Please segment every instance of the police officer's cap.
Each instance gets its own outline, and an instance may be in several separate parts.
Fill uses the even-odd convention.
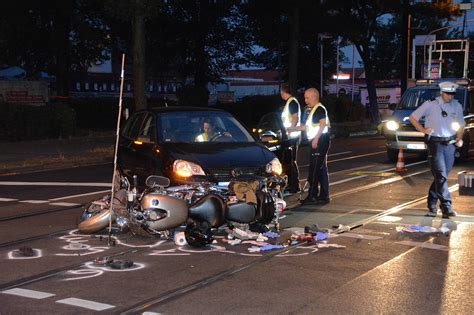
[[[458,88],[458,85],[455,83],[447,81],[448,82],[443,82],[439,84],[439,85],[441,92],[448,93],[455,93],[457,88]]]

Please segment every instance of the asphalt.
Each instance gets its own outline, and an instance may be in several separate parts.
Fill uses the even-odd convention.
[[[108,132],[92,132],[84,136],[78,136],[65,139],[51,139],[30,141],[14,142],[0,142],[0,175],[11,175],[44,170],[61,169],[112,162],[115,143],[115,134],[112,130]]]

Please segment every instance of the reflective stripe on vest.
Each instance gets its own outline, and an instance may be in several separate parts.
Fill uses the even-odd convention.
[[[205,133],[203,133],[199,135],[195,138],[196,143],[197,142],[204,142],[208,141],[207,134]]]
[[[296,126],[300,126],[300,122],[301,112],[300,105],[298,101],[295,97],[292,96],[287,99],[286,103],[282,112],[281,118],[282,118],[283,125],[286,129],[292,126],[292,115],[289,110],[289,105],[293,100],[297,103],[298,111],[298,121],[296,125]],[[296,138],[300,136],[301,132],[302,131],[294,131],[289,133],[289,137],[292,138]]]
[[[313,123],[313,115],[316,110],[318,107],[322,107],[324,109],[326,118],[326,125],[322,133],[324,133],[322,134],[328,133],[330,127],[330,123],[327,110],[326,109],[321,103],[319,103],[315,106],[314,106],[310,112],[306,121],[306,130],[308,139],[313,139],[317,134],[319,130],[320,126],[319,120],[317,123]]]

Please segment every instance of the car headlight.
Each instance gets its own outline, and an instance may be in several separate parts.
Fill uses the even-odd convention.
[[[266,171],[267,173],[271,173],[277,175],[281,175],[282,171],[282,166],[278,158],[274,158],[271,162],[266,165]]]
[[[173,164],[173,172],[179,176],[184,177],[189,177],[195,175],[206,175],[201,167],[201,166],[191,162],[183,160],[175,160]]]
[[[452,122],[451,126],[452,130],[454,130],[456,132],[460,129],[461,125],[457,122]]]
[[[395,121],[391,120],[386,123],[386,128],[389,130],[394,131],[398,129],[399,129],[399,124]]]

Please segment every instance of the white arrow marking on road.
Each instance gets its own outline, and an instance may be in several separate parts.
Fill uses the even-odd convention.
[[[4,198],[0,198],[0,201],[8,202],[13,201],[18,201],[18,199]]]

